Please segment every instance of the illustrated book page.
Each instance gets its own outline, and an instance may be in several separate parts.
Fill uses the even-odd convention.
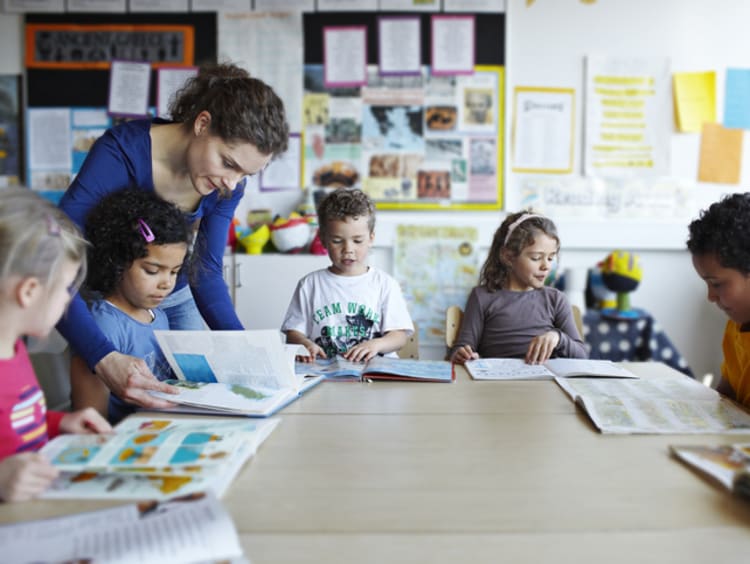
[[[333,359],[317,359],[312,363],[296,362],[295,369],[298,375],[307,374],[322,376],[327,379],[360,381],[365,380],[402,380],[432,382],[452,382],[455,378],[451,364],[446,361],[405,359],[382,356],[377,356],[366,363],[349,361],[340,356]]]
[[[583,408],[597,428],[604,433],[630,434],[635,433],[655,434],[750,433],[750,415],[733,402],[721,396],[714,390],[685,376],[675,378],[630,380],[624,379],[583,379],[555,378],[557,383],[571,399]]]
[[[271,415],[320,382],[322,378],[305,378],[294,373],[294,355],[298,347],[284,346],[280,332],[273,330],[256,330],[252,331],[155,331],[157,339],[166,358],[178,379],[168,381],[180,391],[177,395],[158,392],[150,392],[155,396],[175,403],[197,408],[202,412],[211,412],[261,417]]]
[[[535,379],[550,380],[556,377],[566,377],[629,378],[634,379],[638,378],[635,374],[607,360],[575,359],[551,359],[543,364],[528,364],[522,359],[500,358],[483,358],[465,362],[465,368],[474,380],[530,380]]]
[[[259,421],[235,420],[217,420],[131,416],[118,425],[112,435],[62,435],[52,440],[41,450],[62,472],[42,497],[55,498],[164,499],[209,490],[221,497],[242,467],[278,424],[276,418]]]
[[[709,476],[718,482],[727,489],[745,496],[750,496],[750,443],[714,446],[706,445],[671,445],[670,449],[673,455],[688,465]]]

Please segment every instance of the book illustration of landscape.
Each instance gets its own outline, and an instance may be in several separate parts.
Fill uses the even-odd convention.
[[[147,418],[134,416],[123,421],[111,435],[62,435],[49,442],[41,451],[62,474],[43,497],[98,497],[160,499],[208,490],[221,495],[237,472],[278,423],[275,419],[258,422],[244,420],[212,421],[209,430],[205,420],[191,419]]]
[[[296,347],[287,349],[282,342],[278,331],[268,330],[247,331],[156,331],[157,340],[177,379],[167,381],[179,389],[178,395],[150,392],[155,396],[188,407],[193,411],[227,413],[252,417],[264,417],[274,413],[320,382],[323,378],[307,378],[294,374],[294,356]]]

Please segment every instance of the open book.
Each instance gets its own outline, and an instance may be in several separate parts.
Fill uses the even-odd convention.
[[[106,509],[0,526],[0,542],[4,562],[157,562],[165,564],[229,561],[245,562],[236,529],[230,515],[213,495],[197,494],[160,503],[150,502],[123,505]]]
[[[253,421],[230,419],[207,421],[203,418],[177,418],[130,416],[115,427],[114,433],[106,435],[59,435],[40,450],[62,473],[42,496],[46,498],[89,498],[166,499],[208,490],[221,497],[237,473],[276,426],[278,420]]]
[[[670,446],[670,450],[676,457],[692,467],[709,476],[734,493],[750,497],[750,443],[714,446],[697,445],[681,446]]]
[[[556,377],[568,378],[573,377],[630,378],[638,378],[635,374],[607,360],[573,359],[562,358],[549,360],[543,364],[528,364],[522,359],[498,358],[482,358],[465,362],[465,367],[472,378],[478,380],[514,380],[543,379],[550,380]]]
[[[402,359],[382,356],[377,356],[366,363],[349,361],[340,356],[333,359],[317,359],[312,363],[297,362],[295,369],[299,375],[309,374],[336,380],[353,380],[357,381],[380,380],[402,380],[426,382],[452,382],[455,378],[451,363],[446,361]]]
[[[557,383],[573,401],[585,411],[598,429],[605,433],[689,434],[734,433],[750,433],[750,415],[733,402],[707,386],[684,375],[678,377],[641,379],[637,380],[609,379],[573,379],[555,378]]]
[[[294,355],[297,347],[285,347],[280,332],[273,330],[243,331],[155,331],[156,337],[163,352],[178,379],[167,382],[180,389],[179,395],[151,392],[155,396],[190,408],[183,411],[265,417],[273,414],[322,381],[323,377],[307,377],[294,373]]]

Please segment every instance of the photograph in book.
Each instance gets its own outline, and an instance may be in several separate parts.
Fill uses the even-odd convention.
[[[331,359],[316,359],[313,363],[296,362],[295,369],[298,375],[314,375],[324,377],[329,380],[346,381],[391,380],[399,380],[421,382],[453,382],[455,377],[451,362],[435,360],[416,360],[377,356],[365,363],[350,361],[340,356]]]
[[[270,419],[259,421],[236,420],[177,419],[131,416],[118,425],[112,435],[62,435],[49,442],[41,451],[62,473],[41,497],[52,498],[167,499],[208,490],[220,497],[242,467],[278,424],[278,420]]]
[[[135,562],[139,563],[158,562],[162,564],[193,562],[219,562],[242,557],[242,550],[232,518],[216,497],[209,493],[192,495],[158,503],[151,501],[39,520],[35,520],[0,526],[0,543],[4,562]]]
[[[639,380],[586,378],[581,379],[555,378],[556,382],[571,399],[584,410],[596,427],[603,433],[632,434],[701,434],[724,433],[750,433],[750,414],[733,402],[712,389],[684,375],[666,378],[643,378]]]
[[[259,417],[264,417],[273,414],[319,383],[324,378],[308,378],[295,374],[294,357],[300,347],[283,345],[281,333],[274,330],[250,330],[246,331],[155,331],[159,345],[178,379],[168,382],[177,388],[178,395],[152,391],[152,395],[190,408],[193,413],[219,413]]]
[[[624,368],[608,360],[574,359],[551,359],[543,364],[528,364],[523,359],[507,358],[483,358],[467,361],[465,367],[470,376],[476,380],[531,380],[535,379],[550,380],[556,377],[570,378],[575,377],[621,378],[638,379],[636,375]]]
[[[670,449],[673,455],[686,464],[721,484],[726,489],[743,496],[750,497],[750,443],[714,446],[706,445],[671,445]]]

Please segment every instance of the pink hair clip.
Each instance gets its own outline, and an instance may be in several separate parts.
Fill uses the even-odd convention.
[[[138,221],[139,226],[139,230],[141,234],[144,238],[147,243],[151,243],[156,239],[152,231],[148,225],[145,221],[139,218]]]

